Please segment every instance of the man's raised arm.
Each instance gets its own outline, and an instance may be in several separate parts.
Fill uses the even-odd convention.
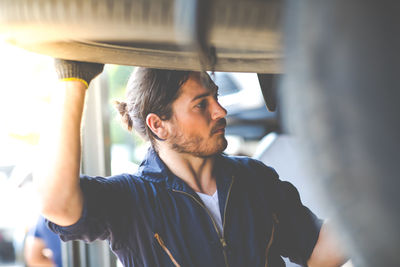
[[[52,99],[51,119],[46,123],[47,127],[41,136],[41,157],[38,171],[34,175],[35,182],[38,188],[42,212],[44,216],[51,221],[59,225],[64,226],[70,225],[78,221],[81,215],[83,206],[83,199],[80,187],[79,180],[81,153],[80,135],[82,116],[84,107],[86,90],[90,81],[102,71],[104,64],[89,63],[61,60],[56,59],[55,64],[56,70],[60,81]]]

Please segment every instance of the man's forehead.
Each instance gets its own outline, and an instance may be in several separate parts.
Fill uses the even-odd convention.
[[[214,90],[219,89],[208,74],[207,72],[195,72],[195,71],[190,73],[189,78],[184,84],[183,86],[187,83],[189,84],[194,82],[199,84],[203,86],[205,88]]]

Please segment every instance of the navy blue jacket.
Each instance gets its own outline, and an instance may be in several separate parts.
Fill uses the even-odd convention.
[[[216,156],[215,176],[217,180],[218,195],[224,233],[220,233],[208,211],[199,197],[183,180],[172,174],[154,151],[150,149],[146,158],[142,163],[136,175],[124,174],[108,178],[86,176],[81,178],[81,187],[84,194],[84,207],[82,216],[76,224],[66,227],[61,227],[49,222],[49,227],[64,240],[82,239],[89,242],[98,239],[107,239],[110,243],[111,248],[125,266],[144,266],[149,267],[164,266],[205,266],[209,267],[236,266],[285,266],[280,256],[285,256],[300,264],[305,265],[316,243],[322,222],[310,211],[302,205],[297,191],[290,183],[280,181],[275,171],[255,160],[243,157]]]

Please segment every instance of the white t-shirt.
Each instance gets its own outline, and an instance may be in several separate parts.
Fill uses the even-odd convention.
[[[217,226],[221,233],[223,232],[222,225],[221,215],[219,207],[218,195],[218,191],[216,191],[212,196],[202,193],[196,192],[202,200],[208,210],[211,214],[213,218],[217,225]]]

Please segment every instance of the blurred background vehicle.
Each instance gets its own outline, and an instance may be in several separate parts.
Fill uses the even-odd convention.
[[[234,73],[216,72],[210,75],[219,87],[219,101],[223,107],[227,110],[227,123],[226,134],[229,140],[228,148],[226,152],[230,154],[251,156],[254,152],[258,141],[268,133],[279,130],[278,119],[277,112],[272,112],[268,110],[264,101],[256,73]]]
[[[2,228],[4,229],[0,229],[0,263],[3,264],[9,264],[14,263],[16,259],[15,254],[15,250],[12,235],[12,231]]]
[[[263,98],[257,76],[255,73],[230,73],[216,72],[214,75],[214,81],[219,87],[219,101],[226,109],[228,113],[227,118],[229,125],[226,131],[227,135],[237,135],[241,136],[245,139],[250,140],[260,139],[269,132],[278,130],[278,120],[276,112],[272,112],[268,111]]]

